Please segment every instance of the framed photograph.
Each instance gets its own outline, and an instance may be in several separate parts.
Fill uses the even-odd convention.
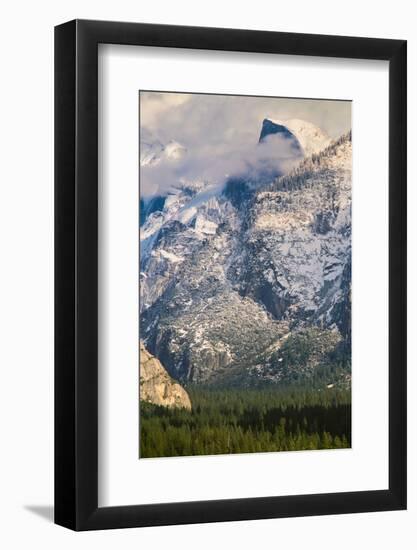
[[[76,20],[55,28],[55,304],[55,523],[76,530],[86,530],[406,509],[406,41],[394,40]]]

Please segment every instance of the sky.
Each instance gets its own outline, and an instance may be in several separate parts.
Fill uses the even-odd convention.
[[[143,196],[166,193],[175,184],[175,180],[182,177],[193,179],[201,177],[214,182],[220,187],[226,178],[243,170],[249,163],[253,169],[259,161],[259,156],[265,157],[267,150],[259,151],[257,147],[263,119],[270,118],[284,121],[295,118],[305,120],[316,125],[332,138],[337,138],[351,128],[351,102],[343,101],[237,96],[156,92],[141,91],[139,95],[141,135],[148,135],[164,144],[172,140],[178,142],[187,149],[187,156],[178,163],[162,163],[156,167],[141,169],[141,190]],[[289,145],[282,141],[277,148],[277,143],[273,146],[274,154],[270,159],[277,166],[287,161]]]

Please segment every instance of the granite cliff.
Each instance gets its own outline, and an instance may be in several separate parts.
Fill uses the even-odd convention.
[[[141,341],[140,346],[140,398],[142,402],[148,402],[156,405],[174,408],[183,408],[191,410],[191,401],[185,389],[178,383],[171,378],[158,359],[149,353]]]
[[[307,377],[327,362],[342,364],[350,355],[351,206],[351,133],[332,141],[319,129],[304,121],[294,120],[284,123],[264,119],[257,147],[277,134],[293,143],[294,161],[291,170],[268,179],[254,177],[253,173],[228,180],[224,187],[211,192],[210,182],[179,182],[175,190],[165,197],[158,208],[154,206],[142,220],[140,272],[141,337],[150,351],[160,359],[170,375],[184,383],[249,384],[264,381],[280,382]]]

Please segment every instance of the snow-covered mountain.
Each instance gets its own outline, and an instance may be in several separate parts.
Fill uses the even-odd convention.
[[[142,129],[140,139],[140,166],[154,166],[158,164],[162,161],[175,161],[181,159],[187,152],[186,148],[177,142],[173,140],[164,145],[157,139],[155,139],[151,132],[145,129]]]
[[[260,380],[278,381],[313,375],[317,366],[325,363],[330,356],[339,360],[342,352],[350,347],[351,185],[351,134],[332,142],[320,129],[307,122],[298,120],[282,122],[265,119],[261,127],[260,143],[270,134],[279,134],[292,144],[297,165],[288,173],[267,181],[259,180],[256,185],[243,177],[229,179],[223,187],[206,181],[183,182],[150,209],[141,228],[140,297],[141,319],[141,337],[152,354],[158,357],[173,377],[182,381],[248,384]],[[171,148],[157,142],[147,144],[141,153],[142,165],[148,166],[187,153],[180,145]],[[302,361],[294,361],[293,347],[299,338],[303,344],[307,338],[310,351]]]
[[[269,123],[279,127],[286,128],[290,133],[296,137],[302,149],[304,155],[307,156],[320,151],[332,143],[328,135],[319,128],[310,122],[298,119],[293,119],[285,121],[281,121],[273,119],[264,119],[269,122]]]

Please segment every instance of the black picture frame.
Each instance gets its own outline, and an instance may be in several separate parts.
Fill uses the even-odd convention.
[[[211,28],[186,27],[98,21],[74,20],[55,27],[55,523],[76,530],[86,530],[270,518],[394,510],[406,509],[406,40],[394,40]],[[98,507],[98,284],[98,43],[213,50],[249,52],[378,60],[388,60],[389,66],[389,489],[328,494],[315,494],[109,507]]]

